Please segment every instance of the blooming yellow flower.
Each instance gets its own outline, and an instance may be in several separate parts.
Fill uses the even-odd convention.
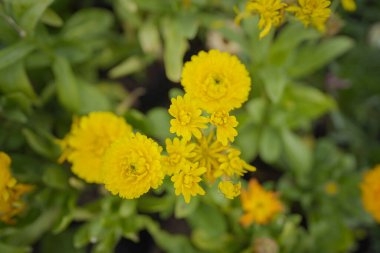
[[[355,11],[357,7],[356,6],[355,0],[341,0],[342,5],[345,10],[351,12]]]
[[[183,194],[186,203],[190,203],[191,196],[204,195],[205,192],[198,183],[202,180],[201,177],[206,171],[206,167],[199,167],[197,163],[191,163],[183,163],[180,171],[174,174],[171,179],[174,183],[175,190],[175,194],[178,195]]]
[[[296,18],[297,18],[306,26],[312,25],[316,28],[321,32],[325,32],[325,24],[331,14],[331,10],[329,8],[331,2],[327,0],[298,0],[299,6],[294,5],[287,8],[287,11],[294,13]]]
[[[25,203],[21,199],[21,197],[32,189],[32,186],[24,184],[17,183],[16,179],[11,176],[10,169],[11,160],[7,154],[0,152],[0,221],[6,223],[10,224],[14,222],[13,218],[20,213],[25,209]]]
[[[201,51],[198,55],[192,56],[191,61],[185,63],[182,74],[181,83],[189,97],[192,101],[196,101],[200,107],[210,113],[217,111],[228,111],[240,107],[248,98],[251,82],[248,72],[245,67],[236,56],[221,52],[217,50],[211,50],[208,52]]]
[[[179,170],[182,163],[192,158],[196,155],[193,151],[196,145],[193,143],[189,143],[184,139],[182,139],[174,138],[173,141],[169,139],[166,139],[166,149],[168,154],[169,155],[163,158],[166,171],[166,174],[171,175]]]
[[[283,210],[282,203],[279,201],[276,193],[271,191],[267,191],[259,184],[257,180],[250,180],[247,191],[242,190],[241,197],[242,206],[244,213],[240,220],[243,225],[247,226],[253,223],[261,224],[265,224],[269,223],[272,218]]]
[[[242,176],[248,171],[255,171],[256,169],[255,167],[248,164],[243,160],[240,157],[241,152],[238,150],[233,148],[229,148],[226,155],[220,156],[219,156],[218,160],[220,164],[219,168],[216,170],[214,176],[217,177],[224,175],[230,177],[234,175]]]
[[[280,26],[282,24],[284,17],[284,10],[287,5],[280,0],[250,0],[246,5],[244,13],[238,15],[235,22],[239,22],[241,18],[250,14],[251,13],[260,15],[260,19],[258,25],[261,30],[260,35],[259,34],[260,39],[264,37],[269,33],[271,28]]]
[[[208,122],[207,118],[201,116],[202,112],[200,108],[198,108],[195,102],[190,99],[186,94],[184,97],[179,96],[176,98],[172,98],[171,105],[169,109],[169,113],[175,118],[170,121],[171,126],[170,131],[171,133],[175,133],[179,136],[182,136],[186,141],[190,140],[193,134],[196,138],[201,138],[202,134],[200,129],[202,129],[207,127],[206,123]]]
[[[210,122],[217,127],[216,136],[218,141],[220,141],[224,146],[228,145],[228,141],[234,142],[234,137],[238,134],[235,128],[238,124],[238,123],[235,117],[228,114],[228,112],[222,111],[218,111],[211,114]]]
[[[221,181],[218,185],[219,190],[223,193],[226,198],[231,199],[232,199],[240,195],[241,189],[241,185],[240,181],[238,184],[233,184],[232,182],[228,181]]]
[[[380,164],[376,166],[371,170],[367,171],[364,175],[363,182],[362,180],[361,186],[362,196],[362,200],[364,207],[374,218],[379,224],[380,222],[380,203],[379,199],[380,193]]]
[[[73,123],[70,133],[61,141],[62,153],[60,160],[62,162],[66,160],[72,163],[72,172],[89,183],[101,183],[101,164],[102,158],[107,148],[117,139],[127,134],[132,133],[132,128],[126,123],[124,119],[109,112],[91,112],[88,116],[84,116],[73,122]]]
[[[219,168],[220,164],[219,159],[225,155],[221,153],[227,149],[219,142],[213,139],[214,135],[212,131],[208,136],[203,136],[198,141],[194,150],[195,154],[194,158],[191,160],[194,162],[199,162],[200,167],[204,167],[207,168],[206,178],[212,183],[216,178],[214,175],[216,170]]]
[[[164,172],[161,165],[161,154],[162,148],[155,142],[151,139],[139,133],[124,136],[112,144],[105,153],[102,168],[102,172],[105,188],[115,195],[118,195],[123,198],[131,199],[136,198],[149,191],[150,188],[156,188],[161,185],[164,177]]]

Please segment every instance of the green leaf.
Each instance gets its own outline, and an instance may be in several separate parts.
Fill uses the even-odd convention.
[[[135,73],[144,69],[151,61],[150,59],[141,57],[142,56],[131,56],[113,68],[109,71],[109,76],[112,78],[117,78],[129,75]]]
[[[267,67],[263,69],[260,69],[259,73],[258,73],[264,84],[267,93],[272,102],[277,103],[281,98],[286,84],[288,80],[286,74],[284,70],[280,68],[276,68],[272,66],[273,67]]]
[[[59,101],[66,109],[72,112],[79,112],[80,108],[80,96],[77,81],[73,72],[70,65],[66,59],[61,57],[56,57],[53,64],[53,71],[55,76]]]
[[[159,140],[163,141],[167,138],[171,137],[172,135],[169,130],[170,128],[170,121],[171,117],[168,112],[166,108],[161,108],[157,107],[150,110],[147,114],[147,123],[148,129],[147,129],[152,136],[159,139]]]
[[[241,154],[242,158],[247,161],[252,161],[255,157],[257,155],[259,143],[260,132],[258,127],[257,126],[249,125],[249,126],[238,131],[240,133],[239,134],[236,138],[235,144],[238,146],[242,153]]]
[[[166,74],[169,80],[176,82],[180,80],[183,62],[183,58],[188,46],[187,40],[185,38],[178,29],[178,28],[174,20],[164,19],[161,25],[163,33],[163,37],[165,42],[164,47],[164,62]]]
[[[320,44],[316,44],[310,43],[299,49],[294,61],[292,65],[289,69],[289,73],[292,77],[297,78],[303,77],[314,72],[315,71],[329,63],[334,59],[340,56],[346,52],[354,46],[353,40],[347,37],[343,36],[338,36],[333,38],[322,41]]]
[[[171,209],[174,203],[174,199],[172,196],[158,197],[150,196],[146,195],[141,197],[138,200],[138,210],[144,212],[159,212],[166,211],[169,209]]]
[[[182,197],[178,197],[180,198],[176,198],[175,211],[175,217],[178,219],[184,218],[192,214],[198,206],[199,202],[199,198],[194,198],[189,202],[191,203],[186,203]]]
[[[59,189],[63,190],[68,188],[68,182],[69,178],[67,174],[62,168],[58,167],[48,167],[50,168],[46,168],[42,177],[43,182],[47,185],[53,188]]]
[[[162,50],[162,45],[158,28],[156,24],[152,21],[147,21],[149,22],[144,22],[140,28],[138,33],[138,37],[141,47],[146,54],[152,54],[155,56],[159,56]]]
[[[0,242],[0,252],[7,253],[28,253],[32,251],[32,248],[28,247],[16,246],[4,244],[5,243]]]
[[[260,156],[265,162],[272,163],[278,160],[279,157],[281,153],[281,144],[280,137],[278,133],[274,128],[268,127],[264,127],[262,130],[262,134],[260,137],[259,152]]]
[[[253,99],[252,99],[247,102],[246,105],[247,110],[249,115],[252,120],[253,123],[259,124],[263,121],[265,114],[267,104],[266,100],[262,97],[257,98]]]
[[[24,28],[27,33],[27,35],[33,35],[34,31],[35,28],[39,20],[47,8],[54,0],[40,0],[36,1],[30,1],[32,4],[26,8],[25,7],[26,10],[22,15],[20,19],[20,26]]]
[[[99,89],[97,85],[91,84],[86,82],[82,80],[77,80],[78,84],[79,91],[81,104],[80,111],[81,114],[86,114],[93,111],[107,111],[111,110],[111,104],[107,96]]]
[[[59,153],[59,149],[57,145],[55,144],[53,139],[45,133],[45,136],[41,135],[37,135],[35,132],[30,129],[26,128],[22,129],[22,134],[25,136],[26,140],[31,148],[37,153],[45,157],[53,160],[57,159]]]
[[[6,94],[16,92],[21,92],[30,99],[35,99],[36,95],[27,75],[24,66],[21,62],[17,62],[4,68],[0,70],[0,91]]]
[[[61,17],[53,10],[49,8],[47,9],[46,9],[41,18],[41,21],[46,24],[55,27],[60,27],[63,25],[63,21]]]
[[[100,36],[109,30],[113,24],[114,20],[112,13],[104,9],[86,8],[79,11],[70,17],[70,19],[66,22],[62,32],[62,36],[67,40],[76,40],[80,41],[93,39]]]
[[[284,149],[284,153],[291,170],[294,171],[295,175],[300,179],[304,178],[305,175],[310,171],[312,164],[313,159],[311,151],[309,147],[296,135],[287,129],[282,129],[281,134],[281,138]]]
[[[0,50],[0,70],[5,68],[19,61],[29,54],[35,49],[35,45],[27,41],[21,41],[17,43],[5,48]]]
[[[80,248],[86,245],[90,242],[90,223],[89,223],[82,225],[76,232],[74,236],[74,247],[76,248]]]

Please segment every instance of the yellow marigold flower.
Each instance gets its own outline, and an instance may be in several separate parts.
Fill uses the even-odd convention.
[[[171,179],[174,183],[175,190],[175,194],[178,195],[183,194],[186,203],[190,203],[191,196],[204,195],[205,192],[198,183],[202,180],[201,177],[206,171],[206,167],[199,167],[197,163],[191,163],[187,162],[182,164],[181,170],[173,175]]]
[[[233,148],[229,148],[228,150],[228,154],[219,157],[218,160],[220,164],[219,168],[218,168],[213,176],[218,177],[224,175],[230,177],[234,175],[242,176],[248,171],[255,171],[256,169],[255,167],[248,164],[243,160],[240,157],[241,152],[238,150]]]
[[[261,224],[265,224],[269,223],[272,218],[283,210],[282,203],[279,201],[276,193],[271,191],[267,191],[255,180],[250,180],[247,191],[242,190],[241,197],[242,206],[244,213],[240,220],[243,225],[247,226],[253,223]]]
[[[225,197],[229,199],[233,199],[238,196],[240,195],[241,189],[241,185],[240,181],[238,184],[233,184],[232,182],[228,181],[221,181],[218,185],[219,190],[223,193]]]
[[[355,11],[357,7],[356,6],[355,0],[341,0],[342,5],[345,10],[351,12]]]
[[[247,100],[249,94],[251,82],[248,72],[245,67],[236,56],[221,52],[217,50],[211,50],[207,52],[202,51],[197,55],[192,56],[191,61],[185,63],[182,74],[181,83],[190,99],[196,101],[200,107],[210,113],[217,111],[229,111],[233,109],[238,108]]]
[[[273,26],[276,27],[280,26],[282,24],[284,17],[284,10],[287,5],[280,0],[251,0],[246,4],[245,11],[243,14],[238,15],[236,20],[238,23],[240,19],[250,13],[256,14],[260,15],[260,18],[258,26],[261,31],[259,35],[260,39],[266,36],[270,31]]]
[[[118,195],[123,198],[131,199],[136,198],[149,191],[150,188],[156,188],[161,185],[164,177],[164,172],[161,165],[161,154],[162,148],[155,142],[151,139],[139,133],[124,136],[112,144],[106,152],[103,161],[102,171],[105,187],[108,190],[113,194]]]
[[[88,116],[84,116],[74,121],[70,133],[61,141],[62,155],[60,159],[61,163],[66,160],[72,163],[72,172],[89,183],[101,183],[101,164],[102,158],[107,148],[116,140],[124,135],[132,133],[132,129],[125,121],[122,117],[119,117],[109,112],[91,112]]]
[[[201,116],[202,112],[197,106],[195,102],[190,99],[186,94],[184,97],[179,96],[176,98],[172,98],[171,105],[169,109],[169,113],[175,118],[170,121],[171,126],[170,131],[171,133],[175,133],[179,136],[182,136],[186,141],[190,140],[193,134],[196,138],[201,138],[202,134],[200,129],[206,128],[207,127],[206,123],[208,122],[207,118]]]
[[[221,153],[227,149],[220,142],[212,140],[214,135],[212,131],[208,136],[203,136],[198,141],[194,150],[195,154],[196,154],[192,160],[194,162],[199,162],[200,167],[204,167],[207,168],[207,172],[206,177],[208,181],[213,182],[216,178],[214,175],[216,170],[219,168],[220,164],[219,159],[225,155]]]
[[[164,164],[166,168],[167,175],[171,175],[176,172],[180,169],[180,165],[187,160],[192,158],[196,155],[193,151],[196,145],[193,143],[189,143],[184,139],[182,139],[174,138],[173,141],[169,139],[166,139],[166,148],[168,155],[169,156],[164,157]]]
[[[294,13],[296,18],[297,18],[306,26],[312,25],[321,32],[325,32],[325,24],[331,14],[331,10],[329,8],[331,2],[327,0],[298,0],[299,6],[294,5],[287,8],[287,11]]]
[[[32,189],[32,186],[24,184],[17,183],[16,179],[11,176],[10,169],[11,160],[7,154],[0,152],[0,221],[10,224],[14,223],[13,217],[21,213],[25,208],[25,203],[21,199],[21,197]]]
[[[376,166],[371,170],[367,171],[364,175],[364,177],[360,187],[361,187],[362,195],[362,200],[364,207],[374,218],[379,224],[380,222],[380,203],[379,199],[380,193],[380,164]]]
[[[220,141],[223,145],[227,145],[229,141],[233,142],[234,141],[234,137],[238,134],[235,128],[238,124],[238,123],[235,117],[228,114],[228,112],[222,111],[219,111],[212,113],[210,120],[211,123],[217,127],[216,136],[218,141]]]
[[[328,182],[325,186],[325,188],[324,189],[327,194],[333,196],[331,195],[336,195],[338,191],[338,185],[334,182]]]

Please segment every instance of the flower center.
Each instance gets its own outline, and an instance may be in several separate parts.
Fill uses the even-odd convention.
[[[188,112],[184,110],[180,110],[178,117],[178,119],[180,122],[180,124],[184,126],[185,125],[189,124],[191,120],[191,114]]]
[[[227,90],[226,86],[227,82],[226,83],[227,80],[221,76],[220,75],[212,74],[207,77],[205,81],[204,91],[206,95],[213,99],[218,99],[226,95]]]
[[[228,113],[224,112],[216,112],[211,115],[211,120],[212,124],[216,125],[217,126],[222,126],[228,123],[228,119],[229,117]]]

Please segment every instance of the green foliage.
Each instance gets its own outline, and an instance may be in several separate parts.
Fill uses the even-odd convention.
[[[18,181],[33,184],[35,189],[26,197],[27,208],[13,225],[0,224],[0,252],[9,253],[35,252],[114,252],[120,240],[127,240],[140,245],[146,243],[141,236],[142,231],[149,233],[157,248],[169,253],[228,252],[252,252],[257,238],[271,238],[283,253],[352,252],[357,246],[357,241],[365,237],[371,240],[370,252],[379,252],[379,230],[369,215],[364,212],[360,200],[361,171],[378,163],[380,155],[379,135],[380,123],[379,48],[364,41],[369,22],[380,15],[380,6],[376,3],[359,2],[358,14],[342,14],[347,24],[340,35],[325,36],[296,22],[290,21],[260,40],[257,16],[243,20],[240,28],[233,24],[233,6],[243,6],[245,1],[222,0],[218,1],[193,0],[188,6],[181,0],[130,0],[95,1],[3,0],[0,4],[0,150],[12,156],[12,172]],[[170,116],[167,111],[168,100],[184,92],[167,81],[154,91],[149,90],[153,71],[162,72],[170,82],[180,82],[184,59],[211,44],[210,32],[216,32],[223,42],[238,45],[233,50],[246,65],[252,79],[252,91],[245,105],[234,113],[239,123],[235,145],[241,149],[243,159],[257,166],[257,172],[248,177],[258,177],[269,188],[277,187],[286,210],[267,225],[240,226],[239,219],[243,212],[239,199],[225,200],[217,189],[212,189],[209,196],[193,198],[188,205],[165,181],[163,189],[147,194],[136,200],[124,200],[106,193],[102,186],[85,184],[71,173],[68,165],[57,163],[61,152],[57,141],[67,133],[73,118],[94,111],[113,111],[122,116],[136,129],[163,143],[170,137]],[[166,98],[159,99],[139,108],[139,98],[144,91],[150,94],[162,89],[170,90]],[[330,193],[325,189],[330,182],[337,186],[337,193]]]

